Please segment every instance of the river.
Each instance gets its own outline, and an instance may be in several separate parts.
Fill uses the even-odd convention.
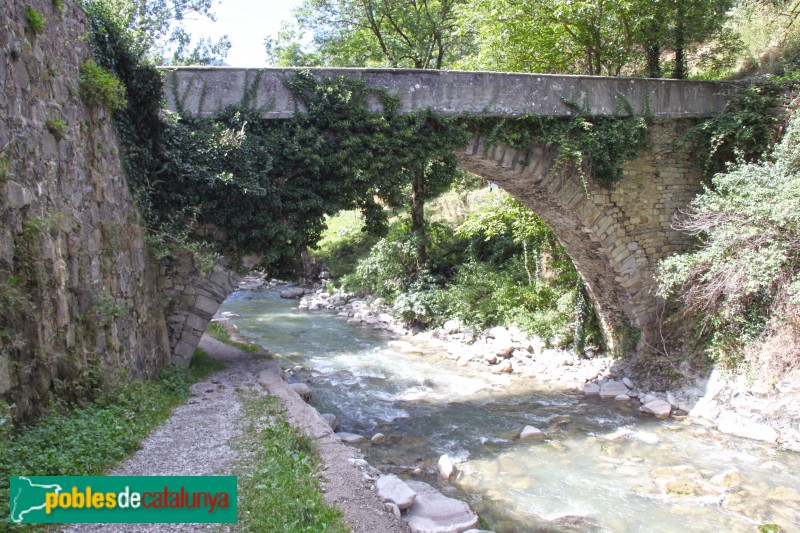
[[[367,460],[382,471],[410,475],[435,484],[445,494],[465,500],[495,532],[754,532],[763,524],[778,524],[785,532],[800,531],[800,456],[747,440],[728,436],[685,420],[659,420],[640,415],[632,405],[552,388],[536,380],[494,374],[460,366],[430,345],[419,343],[416,351],[394,347],[388,334],[351,323],[327,311],[298,311],[296,301],[281,299],[276,291],[235,292],[220,309],[240,315],[231,319],[244,335],[285,359],[286,364],[304,367],[295,374],[314,388],[313,404],[319,411],[337,414],[341,430],[370,436],[379,431],[388,437],[382,444],[360,443]],[[458,463],[457,477],[446,482],[435,479],[436,461],[446,453]],[[545,431],[542,438],[521,441],[517,436],[526,424]]]

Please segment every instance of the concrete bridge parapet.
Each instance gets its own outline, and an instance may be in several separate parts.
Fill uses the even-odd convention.
[[[424,108],[448,115],[472,114],[478,116],[494,116],[511,117],[532,114],[544,116],[566,116],[574,114],[574,108],[567,104],[572,101],[593,115],[612,115],[629,104],[637,114],[648,110],[654,117],[681,118],[711,116],[723,110],[733,89],[732,84],[679,80],[511,73],[398,69],[316,68],[307,70],[315,75],[331,77],[343,76],[362,79],[369,87],[381,87],[400,97],[399,113],[412,113]],[[228,106],[241,103],[247,96],[252,96],[249,104],[262,110],[262,117],[269,119],[286,119],[299,108],[283,81],[301,70],[281,68],[251,69],[223,67],[163,67],[166,78],[166,99],[168,109],[198,116],[211,116]]]

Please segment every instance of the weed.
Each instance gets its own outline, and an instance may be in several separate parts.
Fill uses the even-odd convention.
[[[8,159],[3,156],[0,160],[0,184],[7,182],[10,178],[11,175],[8,166]]]
[[[63,2],[63,0],[53,0],[53,6],[59,14],[63,15],[65,12],[65,6]]]
[[[81,98],[86,105],[92,107],[107,107],[113,109],[123,109],[127,104],[125,88],[116,75],[98,65],[94,60],[88,60],[81,67],[79,83]]]
[[[239,465],[240,503],[239,525],[246,531],[312,531],[343,532],[348,531],[342,520],[341,511],[325,504],[318,482],[320,463],[313,441],[288,423],[282,406],[275,397],[242,394],[246,416],[249,422],[244,436],[243,447],[254,451],[245,464]]]
[[[93,304],[92,309],[92,314],[95,319],[105,323],[109,323],[128,314],[128,309],[124,306],[117,303],[114,298],[109,292],[104,290],[100,294]]]
[[[45,125],[47,129],[53,136],[57,141],[60,141],[68,138],[67,134],[67,130],[68,126],[65,122],[59,119],[47,119]]]
[[[209,323],[206,329],[205,333],[219,341],[234,347],[248,353],[254,353],[262,351],[263,348],[255,344],[248,344],[232,340],[229,332],[222,324],[216,323]]]
[[[46,23],[46,19],[37,11],[28,5],[25,9],[25,13],[27,25],[27,28],[34,34],[41,34],[44,30]]]

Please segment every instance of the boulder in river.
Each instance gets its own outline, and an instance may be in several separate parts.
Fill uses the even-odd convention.
[[[456,469],[455,465],[452,460],[449,456],[445,454],[440,457],[437,464],[438,472],[441,478],[448,479],[455,473]]]
[[[745,438],[774,444],[777,442],[779,435],[773,428],[768,425],[750,420],[750,419],[730,413],[723,413],[718,419],[718,424],[717,429],[721,432]]]
[[[620,395],[625,394],[627,395],[629,388],[621,381],[608,381],[602,385],[599,393],[601,398],[614,398]]]
[[[476,527],[479,521],[478,517],[465,502],[445,496],[427,483],[416,481],[408,481],[407,485],[417,493],[414,504],[407,511],[407,520],[411,530],[417,533],[447,533],[463,531]]]
[[[328,424],[334,432],[338,427],[339,423],[336,415],[332,413],[324,413],[320,415]]]
[[[291,299],[298,298],[302,297],[305,293],[305,289],[301,287],[290,287],[280,292],[280,297],[286,299]]]
[[[522,430],[519,436],[522,440],[531,438],[540,437],[544,435],[542,431],[534,426],[526,425]]]
[[[414,504],[417,493],[413,490],[402,480],[395,475],[390,474],[381,477],[377,480],[376,485],[379,497],[385,502],[390,502],[395,504],[400,509],[406,509],[410,507]]]
[[[596,395],[600,394],[601,386],[595,382],[591,382],[584,385],[583,390],[584,394],[589,395]]]
[[[651,415],[657,418],[662,419],[668,418],[672,410],[672,406],[664,400],[657,399],[644,404],[640,407],[640,411],[645,414]]]
[[[338,432],[334,435],[342,442],[348,444],[356,443],[364,440],[365,438],[361,435],[356,434],[347,432]]]
[[[294,383],[289,385],[303,400],[307,402],[311,400],[312,394],[312,390],[309,386],[304,383]]]
[[[496,365],[492,366],[491,372],[496,374],[509,373],[513,373],[513,366],[511,362],[507,360],[505,360]]]
[[[378,432],[373,435],[370,440],[372,444],[378,444],[383,442],[386,440],[386,436],[382,433]]]

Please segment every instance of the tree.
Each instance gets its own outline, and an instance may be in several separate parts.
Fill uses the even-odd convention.
[[[647,2],[635,2],[623,0],[580,0],[568,2],[560,0],[480,0],[461,10],[461,20],[464,27],[478,27],[479,52],[462,62],[462,66],[524,72],[575,73],[595,75],[619,75],[624,67],[632,61],[637,52],[637,41]]]
[[[456,6],[466,5],[466,0],[307,0],[295,13],[297,24],[284,26],[276,39],[267,38],[265,42],[268,55],[274,61],[281,65],[306,64],[337,66],[386,66],[395,68],[440,69],[464,54],[470,43],[469,34],[459,31],[456,18]],[[424,212],[425,201],[444,183],[448,183],[456,173],[457,165],[454,158],[412,157],[404,169],[406,179],[402,183],[410,183],[410,207],[413,233],[417,247],[417,267],[422,270],[426,261],[426,242]],[[410,124],[413,135],[437,135],[441,133],[431,130],[434,116],[427,116],[424,121]],[[391,191],[384,189],[381,195],[390,205],[399,206],[397,188],[393,186]],[[300,43],[305,31],[314,32],[311,50],[304,49]]]
[[[295,12],[296,23],[284,26],[276,39],[267,38],[267,55],[283,64],[291,64],[292,59],[305,63],[312,57],[315,64],[334,66],[382,66],[401,68],[441,69],[461,55],[470,42],[469,35],[459,31],[456,18],[456,6],[467,4],[466,0],[306,0]],[[313,33],[312,52],[305,52],[300,42],[307,31]]]
[[[138,53],[145,54],[160,63],[181,64],[207,64],[224,59],[231,45],[228,37],[224,36],[214,43],[208,38],[202,38],[195,46],[191,47],[192,36],[181,26],[181,22],[188,17],[193,15],[209,17],[214,20],[212,9],[214,0],[84,0],[84,4],[89,11],[101,10],[114,20],[117,26],[128,35],[131,47]],[[170,48],[172,53],[170,59],[166,58]]]
[[[710,38],[723,30],[723,23],[733,0],[540,0],[479,0],[459,12],[459,19],[463,27],[477,27],[478,51],[461,62],[459,66],[523,72],[567,73],[614,76],[644,72],[650,77],[660,77],[663,71],[662,51],[675,51],[673,77],[686,77],[686,53],[690,46]]]

